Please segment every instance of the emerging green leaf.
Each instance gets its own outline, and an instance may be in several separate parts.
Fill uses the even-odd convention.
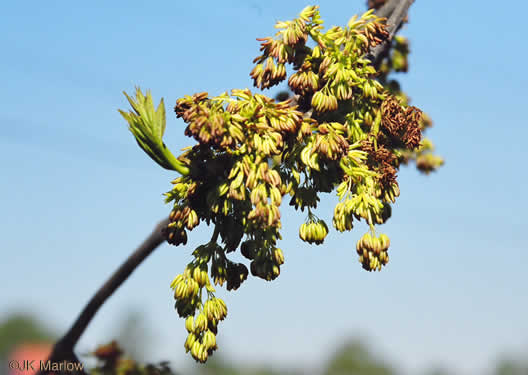
[[[127,112],[119,110],[121,114],[129,124],[129,129],[132,133],[140,147],[156,162],[165,169],[174,170],[183,175],[187,175],[189,171],[188,167],[182,162],[176,158],[166,146],[162,140],[166,125],[166,118],[163,98],[155,111],[152,96],[148,90],[145,97],[140,89],[136,87],[136,101],[125,92],[124,93],[128,100],[134,111]]]

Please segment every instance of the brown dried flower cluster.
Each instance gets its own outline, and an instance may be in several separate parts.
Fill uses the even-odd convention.
[[[395,97],[389,96],[382,104],[381,108],[382,114],[382,118],[381,122],[382,128],[390,136],[391,140],[395,142],[397,146],[401,144],[406,148],[410,150],[413,150],[419,147],[421,139],[421,128],[420,121],[422,113],[417,107],[410,106],[405,109],[401,106]]]
[[[361,142],[361,150],[366,152],[368,154],[367,163],[371,167],[378,172],[380,176],[378,180],[383,188],[387,188],[396,182],[397,172],[396,165],[397,167],[397,157],[382,144],[374,145],[374,141],[371,139],[369,140],[365,140]]]

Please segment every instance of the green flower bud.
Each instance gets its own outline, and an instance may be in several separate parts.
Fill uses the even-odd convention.
[[[216,298],[214,300],[217,308],[216,312],[217,310],[218,315],[216,316],[217,320],[221,321],[222,320],[227,316],[227,307],[225,303],[222,299]]]
[[[273,255],[274,261],[276,264],[280,266],[280,265],[284,264],[284,256],[282,250],[279,248],[275,248],[273,251]]]
[[[206,330],[207,328],[207,324],[208,320],[206,315],[204,313],[200,313],[197,317],[194,323],[194,332],[196,333],[200,333]]]
[[[205,358],[206,360],[207,356],[207,352],[202,344],[201,344],[198,340],[193,343],[193,345],[191,349],[191,354],[196,361],[201,362],[205,362],[204,357],[204,351],[206,355]]]
[[[210,349],[216,349],[216,337],[214,333],[209,330],[206,330],[203,336],[203,344],[205,348],[205,349],[209,350]]]
[[[190,333],[194,331],[194,317],[192,316],[190,316],[186,318],[185,325],[186,330]]]
[[[191,332],[190,332],[185,342],[184,346],[186,350],[186,352],[189,352],[192,348],[197,339],[195,334]]]

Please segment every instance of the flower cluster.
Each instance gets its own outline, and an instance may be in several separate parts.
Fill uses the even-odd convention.
[[[284,256],[282,250],[276,247],[274,243],[271,247],[268,247],[264,241],[255,239],[250,239],[242,243],[241,248],[241,252],[247,259],[251,260],[250,269],[252,275],[263,279],[269,281],[273,280],[280,275],[280,267],[284,262]]]
[[[188,335],[184,345],[187,352],[190,351],[192,356],[198,361],[204,363],[217,347],[216,341],[217,323],[225,318],[227,314],[227,308],[225,304],[221,299],[215,298],[211,298],[204,303],[202,311],[195,316],[188,315],[185,321],[185,325]]]
[[[227,315],[227,307],[222,300],[214,296],[214,289],[210,282],[208,274],[208,259],[218,256],[220,250],[217,244],[212,241],[206,245],[199,246],[194,253],[196,259],[187,266],[183,274],[177,275],[171,284],[176,302],[175,306],[180,317],[185,318],[185,326],[188,332],[188,336],[184,346],[187,352],[191,352],[194,359],[200,362],[204,363],[217,347],[216,342],[217,326],[220,321],[224,320]],[[218,266],[213,260],[212,267],[216,267],[216,272],[212,270],[213,277],[217,283],[216,275]],[[232,270],[224,271],[230,278]]]
[[[383,129],[395,144],[393,145],[412,150],[413,150],[419,146],[421,138],[421,130],[420,125],[421,115],[421,111],[415,107],[408,107],[404,110],[395,97],[390,97],[389,99],[384,101],[381,107],[382,118],[381,123]]]
[[[328,233],[328,228],[326,224],[323,220],[315,220],[311,218],[308,222],[301,225],[299,231],[299,236],[302,240],[307,242],[311,244],[313,243],[319,245],[323,242]]]
[[[296,20],[278,23],[275,37],[261,38],[261,55],[254,60],[255,66],[250,74],[257,89],[269,88],[285,80],[296,96],[277,101],[251,91],[235,89],[217,96],[203,92],[177,99],[175,114],[186,123],[185,134],[198,142],[175,159],[161,141],[165,117],[161,110],[154,111],[151,97],[137,94],[138,103],[131,101],[136,113],[123,115],[134,124],[135,135],[148,139],[149,113],[156,113],[156,142],[137,141],[147,153],[166,168],[172,166],[182,175],[173,181],[173,189],[166,194],[166,201],[173,204],[165,234],[168,242],[175,245],[186,244],[189,232],[202,222],[215,228],[211,240],[193,251],[194,259],[172,283],[177,313],[184,318],[188,335],[184,348],[198,361],[205,362],[216,348],[217,324],[228,315],[224,302],[216,297],[213,285],[226,285],[227,290],[237,290],[250,274],[269,281],[279,276],[285,255],[277,245],[281,237],[281,204],[286,195],[290,195],[289,205],[308,213],[308,218],[299,228],[300,239],[311,244],[322,244],[329,231],[327,224],[313,214],[322,193],[336,191],[338,197],[332,221],[334,227],[340,232],[352,230],[355,219],[366,221],[371,230],[357,242],[358,261],[369,271],[380,270],[388,261],[389,238],[385,235],[374,237],[374,226],[385,223],[391,215],[391,205],[399,195],[397,172],[401,164],[414,158],[424,171],[439,163],[423,153],[433,146],[422,139],[422,131],[431,123],[418,108],[408,106],[406,97],[386,80],[390,67],[379,72],[366,57],[369,51],[387,38],[385,20],[375,16],[372,10],[359,17],[354,17],[343,27],[333,27],[325,31],[316,5],[304,9]],[[249,267],[229,258],[238,249],[249,262]],[[293,72],[288,78],[286,66],[292,64]],[[163,150],[164,158],[156,156]]]
[[[386,234],[382,234],[378,237],[373,236],[369,233],[365,233],[356,244],[356,249],[359,256],[359,262],[362,264],[363,268],[369,271],[377,270],[381,270],[382,265],[386,265],[389,260],[387,250],[390,244],[390,240]]]

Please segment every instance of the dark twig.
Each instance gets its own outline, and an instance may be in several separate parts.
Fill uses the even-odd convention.
[[[398,4],[400,0],[389,0],[380,8],[375,12],[377,16],[382,18],[389,17],[391,15],[395,8]]]
[[[100,288],[88,303],[72,326],[68,331],[54,346],[50,359],[51,363],[64,361],[71,362],[79,362],[73,351],[73,350],[80,337],[99,309],[105,302],[145,259],[160,245],[165,241],[162,231],[170,223],[168,217],[159,223],[148,237],[144,241],[128,258]]]
[[[376,46],[366,57],[372,62],[374,66],[377,66],[381,58],[390,46],[392,39],[401,26],[407,15],[408,9],[415,0],[391,0],[383,6],[376,14],[379,16],[388,17],[387,25],[388,25],[387,31],[389,35],[386,41]],[[392,8],[391,12],[388,11]]]

